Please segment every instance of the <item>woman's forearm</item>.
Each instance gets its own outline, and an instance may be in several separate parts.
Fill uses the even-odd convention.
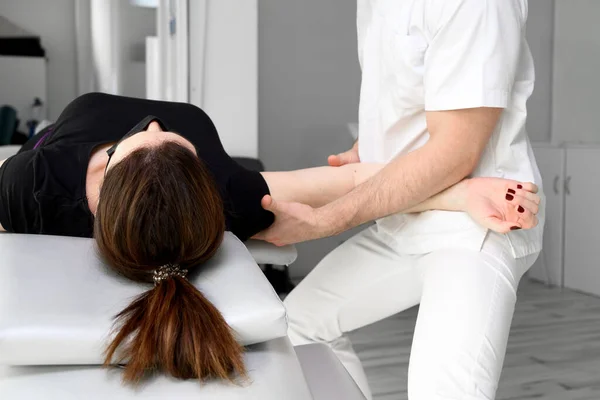
[[[299,202],[314,207],[320,207],[341,197],[353,190],[359,183],[363,182],[383,168],[383,164],[355,163],[337,167],[325,166],[290,171],[266,172],[261,173],[268,185],[271,195],[275,200]]]
[[[468,179],[466,179],[450,187],[422,202],[410,208],[402,211],[405,213],[414,213],[432,210],[461,211],[466,211],[466,201],[465,201]]]

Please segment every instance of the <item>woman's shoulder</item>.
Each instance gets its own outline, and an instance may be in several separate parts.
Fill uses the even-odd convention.
[[[264,196],[270,193],[266,182],[260,171],[249,170],[240,166],[229,178],[226,189],[225,211],[229,230],[231,231],[242,240],[246,240],[255,234],[269,227],[274,222],[274,215],[270,212],[263,209],[261,205],[261,201]]]
[[[19,233],[35,233],[66,234],[70,236],[81,236],[83,231],[89,227],[83,201],[85,197],[84,183],[85,169],[80,165],[76,153],[60,151],[52,146],[24,151],[6,160],[0,169],[0,222],[6,230]],[[81,221],[86,222],[83,230]]]
[[[44,146],[34,149],[23,151],[7,159],[0,168],[0,185],[6,189],[8,184],[12,191],[22,190],[32,194],[55,195],[66,198],[81,198],[81,189],[85,182],[85,173],[87,169],[87,159],[85,155],[88,151],[89,144],[72,144],[58,143]]]

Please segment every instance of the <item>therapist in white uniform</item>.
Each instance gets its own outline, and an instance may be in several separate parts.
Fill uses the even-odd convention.
[[[267,195],[262,206],[276,213],[276,223],[259,237],[277,244],[293,243],[333,235],[375,219],[377,223],[358,234],[327,255],[286,299],[292,341],[296,345],[314,342],[328,342],[366,395],[371,397],[362,366],[343,334],[420,304],[410,359],[408,386],[409,400],[457,400],[494,399],[504,359],[519,280],[541,251],[544,215],[543,202],[538,214],[539,222],[534,229],[513,230],[503,234],[487,231],[463,212],[431,211],[414,214],[401,213],[468,176],[499,177],[541,185],[541,179],[525,129],[526,103],[534,87],[534,63],[524,35],[528,9],[527,0],[358,0],[358,47],[362,76],[357,154],[352,151],[329,159],[332,164],[344,163],[348,157],[387,165],[379,173],[340,199],[318,209],[297,203],[275,202]]]

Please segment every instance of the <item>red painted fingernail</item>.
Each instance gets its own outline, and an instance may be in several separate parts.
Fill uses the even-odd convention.
[[[521,213],[523,213],[524,212],[524,208],[521,206],[518,207],[518,212]]]
[[[517,230],[522,229],[520,227],[514,226],[509,229],[513,230]]]
[[[513,195],[509,194],[506,194],[506,200],[510,201],[514,199]]]
[[[508,193],[515,194],[516,192],[512,189],[508,189]]]
[[[517,187],[518,189],[522,189],[522,185],[518,184]]]

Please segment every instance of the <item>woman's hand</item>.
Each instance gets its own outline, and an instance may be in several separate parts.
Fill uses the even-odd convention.
[[[335,155],[330,155],[328,158],[328,164],[335,167],[353,163],[360,163],[360,160],[358,150],[358,139],[351,149],[345,152]]]
[[[539,209],[540,198],[537,194],[538,188],[534,183],[524,183],[498,178],[478,178],[465,179],[458,184],[464,209],[477,223],[496,232],[503,233],[518,229],[530,229],[536,226],[538,222],[536,215]]]

